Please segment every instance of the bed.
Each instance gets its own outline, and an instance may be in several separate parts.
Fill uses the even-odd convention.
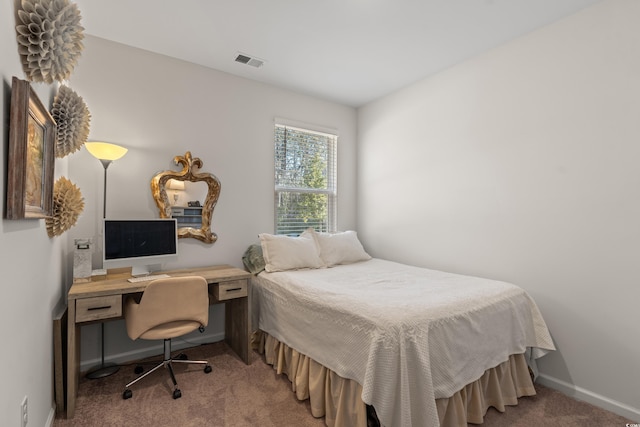
[[[504,405],[517,404],[517,397],[536,394],[529,373],[535,360],[554,348],[548,329],[533,299],[522,289],[509,283],[421,268],[369,257],[353,232],[328,234],[309,231],[297,238],[260,234],[264,270],[252,278],[252,324],[257,330],[257,347],[265,353],[267,362],[288,375],[299,398],[311,398],[313,416],[324,416],[328,426],[367,426],[367,408],[373,408],[381,426],[412,426],[465,425],[469,422],[480,423],[489,405],[504,411]],[[251,263],[250,271],[261,270]]]

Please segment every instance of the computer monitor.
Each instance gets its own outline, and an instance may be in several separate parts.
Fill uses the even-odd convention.
[[[133,266],[132,275],[141,275],[161,269],[164,263],[178,260],[178,246],[177,223],[176,219],[103,219],[103,268],[107,269]]]

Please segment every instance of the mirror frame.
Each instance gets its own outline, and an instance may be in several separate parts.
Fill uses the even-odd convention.
[[[164,171],[157,174],[151,179],[151,188],[153,197],[159,209],[161,218],[172,218],[171,211],[172,206],[167,195],[166,188],[169,180],[173,179],[178,181],[199,182],[204,182],[208,185],[208,190],[206,198],[202,207],[202,223],[200,228],[186,227],[178,227],[178,238],[194,238],[204,242],[212,244],[217,240],[217,235],[211,231],[211,220],[214,208],[218,200],[221,188],[221,184],[217,177],[213,174],[199,171],[203,164],[200,158],[193,158],[190,151],[187,151],[184,156],[178,156],[174,157],[174,163],[182,165],[182,171]]]

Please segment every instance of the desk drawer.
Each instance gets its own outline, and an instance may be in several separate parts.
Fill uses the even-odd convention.
[[[100,297],[84,298],[76,300],[76,323],[85,322],[103,319],[118,317],[122,315],[122,295],[113,295],[111,296],[104,296]]]
[[[245,297],[247,296],[247,280],[237,280],[235,281],[221,282],[214,287],[214,296],[218,301],[222,301],[230,299]]]

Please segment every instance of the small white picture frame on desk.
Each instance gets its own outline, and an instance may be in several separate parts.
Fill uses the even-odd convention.
[[[88,238],[82,239],[74,239],[74,245],[75,247],[74,252],[73,275],[73,283],[86,283],[91,282],[92,278],[92,239]]]

